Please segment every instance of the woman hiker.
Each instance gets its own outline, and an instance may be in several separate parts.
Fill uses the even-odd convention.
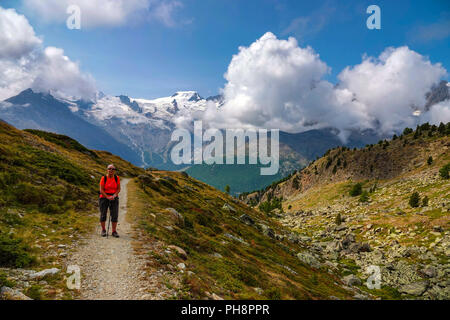
[[[109,207],[110,210],[110,214],[112,225],[112,236],[118,238],[117,228],[119,208],[119,200],[118,195],[121,191],[120,182],[120,178],[115,175],[116,168],[113,164],[109,164],[107,168],[107,174],[101,178],[100,183],[100,196],[99,200],[100,216],[100,222],[102,229],[101,236],[104,237],[107,235],[105,224],[107,217],[107,213]]]

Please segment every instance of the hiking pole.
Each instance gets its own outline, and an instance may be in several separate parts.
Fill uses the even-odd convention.
[[[108,225],[107,230],[107,239],[109,236],[109,228],[111,220],[111,213],[109,213]]]

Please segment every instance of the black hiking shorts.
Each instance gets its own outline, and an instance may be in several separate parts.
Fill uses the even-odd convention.
[[[111,221],[112,222],[118,222],[119,204],[119,198],[117,197],[113,200],[109,200],[105,198],[99,198],[100,219],[100,222],[105,222],[107,219],[107,215],[108,207],[110,211]]]

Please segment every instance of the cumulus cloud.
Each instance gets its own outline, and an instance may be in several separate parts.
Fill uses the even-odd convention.
[[[0,17],[1,15],[0,24],[0,59],[17,59],[31,52],[35,47],[40,45],[42,42],[35,34],[33,29],[26,18],[22,15],[18,15],[14,9],[5,9],[0,6]]]
[[[417,110],[424,111],[426,100],[425,96],[431,89],[434,84],[438,83],[441,78],[446,75],[446,70],[439,64],[433,64],[425,57],[411,50],[407,47],[387,48],[377,59],[370,57],[365,58],[362,63],[352,68],[348,67],[340,73],[338,77],[340,81],[339,87],[345,88],[354,93],[356,99],[364,105],[367,113],[375,120],[379,120],[382,132],[390,132],[403,125],[411,125],[416,123],[412,113]]]
[[[70,60],[64,53],[63,49],[52,47],[47,47],[44,51],[39,60],[36,68],[34,81],[31,86],[34,89],[38,91],[49,91],[58,96],[67,96],[82,97],[86,99],[93,99],[96,93],[94,80],[91,76],[81,72],[78,64]]]
[[[174,16],[176,9],[181,7],[181,2],[173,0],[23,0],[26,8],[40,17],[49,22],[65,22],[68,16],[66,12],[67,8],[72,5],[76,5],[80,7],[81,11],[81,28],[85,27],[89,28],[103,26],[108,27],[121,26],[131,22],[142,21],[148,18],[156,20],[168,26],[175,26],[175,21]]]
[[[19,14],[13,9],[6,10],[0,7],[0,26],[7,26],[7,28],[0,28],[0,40],[2,44],[0,51],[0,100],[6,99],[17,94],[24,89],[31,88],[37,91],[50,92],[61,97],[72,97],[86,99],[92,99],[97,91],[92,77],[81,72],[78,63],[71,61],[64,53],[62,49],[52,47],[42,48],[42,41],[36,37],[33,29],[24,16]],[[20,37],[9,40],[11,33]]]
[[[375,128],[386,134],[417,122],[417,117],[413,115],[414,111],[421,110],[423,118],[436,119],[448,110],[441,106],[433,109],[433,117],[430,118],[424,108],[425,102],[425,94],[447,74],[445,69],[439,64],[432,64],[429,59],[405,47],[386,49],[378,58],[364,57],[360,64],[345,68],[338,76],[339,82],[336,86],[323,79],[330,69],[310,47],[301,48],[295,39],[281,40],[271,33],[267,33],[249,46],[239,48],[239,53],[234,56],[225,75],[227,82],[223,90],[225,104],[219,108],[211,105],[203,115],[203,119],[213,127],[223,128],[228,127],[280,129],[289,132],[301,132],[315,128],[332,127],[339,129],[341,138],[345,139],[351,129]]]

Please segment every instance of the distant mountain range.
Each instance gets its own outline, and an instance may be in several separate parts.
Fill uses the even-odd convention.
[[[294,134],[280,132],[280,171],[277,176],[261,177],[256,167],[234,165],[214,166],[196,165],[191,167],[174,165],[169,158],[170,151],[174,144],[170,140],[172,132],[176,127],[176,120],[182,118],[191,118],[193,114],[203,112],[209,103],[213,103],[220,108],[224,98],[220,95],[204,99],[195,91],[178,92],[171,96],[150,100],[132,98],[124,95],[118,96],[109,96],[99,92],[95,102],[89,102],[72,99],[57,98],[50,93],[41,93],[28,89],[0,103],[0,118],[20,129],[38,129],[67,135],[79,141],[90,149],[106,150],[114,153],[138,166],[145,167],[153,167],[166,170],[186,170],[189,174],[222,190],[228,184],[235,193],[261,188],[285,176],[294,170],[305,166],[311,161],[323,155],[328,149],[343,145],[332,128],[315,130]],[[345,146],[350,147],[359,147],[376,142],[382,137],[372,129],[364,131],[352,131]],[[427,96],[430,105],[450,98],[447,83],[444,81]],[[235,180],[237,174],[242,178]]]

